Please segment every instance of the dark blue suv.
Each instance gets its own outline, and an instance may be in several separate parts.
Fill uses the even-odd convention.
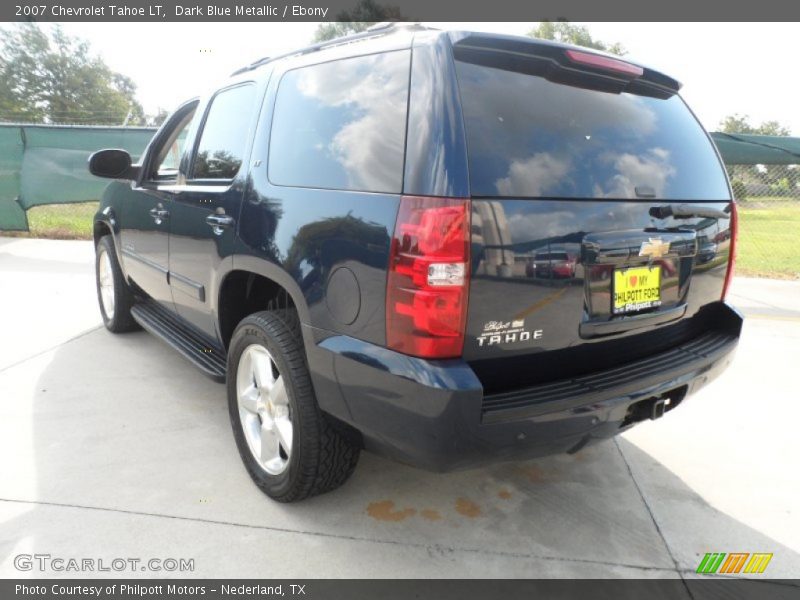
[[[213,378],[226,382],[231,422],[242,459],[256,484],[273,499],[290,502],[335,488],[351,475],[362,447],[422,467],[441,470],[557,452],[571,452],[671,410],[729,365],[743,321],[724,301],[733,266],[736,212],[723,166],[710,139],[678,94],[679,84],[666,75],[616,57],[534,39],[389,25],[248,65],[206,97],[185,102],[163,124],[136,165],[123,150],[103,150],[90,157],[90,171],[111,179],[95,219],[98,295],[105,326],[115,333],[142,327],[163,339]]]

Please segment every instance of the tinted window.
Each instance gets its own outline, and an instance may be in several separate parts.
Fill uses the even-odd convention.
[[[278,89],[272,127],[269,158],[269,178],[274,183],[280,185],[397,193],[401,191],[402,181],[410,58],[410,51],[393,52],[335,61],[292,70],[284,74]]]
[[[722,167],[707,136],[678,95],[666,99],[596,91],[548,81],[538,76],[456,61],[468,143],[471,193],[478,196],[577,198],[621,198],[656,197],[662,199],[702,200],[727,199],[729,195]]]
[[[222,91],[214,97],[202,131],[192,172],[192,178],[201,179],[231,179],[236,175],[242,162],[252,112],[255,89],[254,85],[245,85]]]
[[[179,164],[185,148],[185,144],[188,132],[188,127],[191,122],[194,115],[195,111],[191,110],[178,123],[165,141],[157,156],[154,169],[155,175],[159,178],[172,178],[177,177]]]

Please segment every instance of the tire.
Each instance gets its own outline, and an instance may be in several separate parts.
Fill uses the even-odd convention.
[[[134,302],[134,297],[124,278],[118,261],[113,239],[109,234],[100,239],[97,245],[95,267],[98,303],[105,327],[113,333],[120,333],[132,331],[139,329],[130,312]]]
[[[234,436],[242,461],[255,484],[270,498],[283,503],[293,502],[330,491],[342,485],[353,473],[359,457],[359,449],[334,428],[321,411],[315,397],[302,345],[302,339],[296,314],[290,310],[276,310],[256,313],[245,318],[236,328],[229,346],[227,388],[229,413]]]

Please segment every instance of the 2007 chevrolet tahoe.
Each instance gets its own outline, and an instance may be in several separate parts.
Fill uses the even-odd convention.
[[[743,320],[724,300],[733,269],[736,213],[726,175],[712,142],[679,95],[679,83],[664,74],[617,57],[534,39],[393,25],[249,64],[206,97],[186,102],[166,120],[136,165],[124,150],[103,150],[92,155],[88,168],[96,175],[112,178],[94,222],[98,296],[105,327],[116,333],[141,327],[157,335],[214,378],[226,382],[231,424],[241,457],[255,483],[274,500],[290,502],[333,489],[350,477],[362,447],[425,468],[444,470],[490,461],[573,451],[672,410],[730,364]]]

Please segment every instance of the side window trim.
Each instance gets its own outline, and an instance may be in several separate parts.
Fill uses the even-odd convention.
[[[178,156],[174,169],[174,173],[164,174],[161,173],[162,166],[166,159],[166,154],[162,159],[161,154],[166,147],[169,153],[173,145],[177,142],[180,136],[184,131],[188,136],[188,132],[195,110],[188,113],[182,117],[166,137],[154,158],[158,161],[152,165],[149,180],[159,182],[177,180],[180,175],[180,164],[182,156],[186,151],[185,145],[181,150],[181,156]]]
[[[199,99],[195,98],[184,103],[177,108],[164,124],[154,139],[155,145],[144,154],[141,175],[138,186],[146,183],[157,184],[179,179],[179,167],[176,171],[175,177],[163,178],[159,178],[154,172],[156,165],[154,162],[158,155],[170,138],[176,127],[180,126],[185,117],[187,112],[197,110],[199,103]],[[188,147],[183,149],[183,156],[188,152]],[[191,121],[187,125],[191,125]]]
[[[186,172],[186,184],[203,186],[210,185],[217,187],[228,187],[240,173],[242,165],[233,177],[229,178],[193,178],[193,173],[200,143],[207,124],[208,117],[215,101],[220,94],[237,88],[249,86],[256,88],[256,82],[251,80],[228,85],[215,91],[206,104],[202,118],[198,125],[197,132],[192,143],[191,151],[188,156]]]

